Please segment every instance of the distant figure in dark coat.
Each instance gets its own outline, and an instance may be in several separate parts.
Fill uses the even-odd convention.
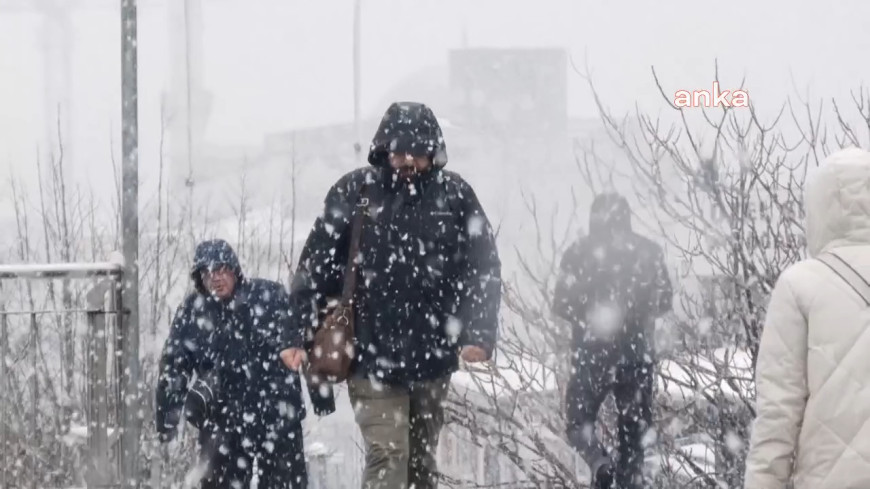
[[[252,479],[257,478],[259,488],[307,488],[307,474],[304,452],[302,421],[306,415],[299,374],[287,368],[278,355],[284,350],[303,351],[303,331],[290,322],[288,296],[282,284],[264,279],[248,279],[243,275],[237,256],[228,243],[222,240],[212,240],[198,244],[191,273],[196,288],[178,308],[162,353],[156,397],[156,425],[162,441],[175,438],[183,410],[191,424],[198,428],[203,470],[202,488],[248,487]],[[332,392],[309,392],[317,415],[329,414],[335,410]],[[198,380],[190,384],[194,372]]]
[[[655,357],[653,338],[655,320],[672,309],[672,288],[661,247],[632,231],[630,207],[626,199],[615,192],[596,196],[591,209],[589,234],[568,248],[563,258],[553,303],[554,313],[572,324],[572,373],[566,394],[566,408],[569,441],[590,466],[597,488],[641,489],[644,455],[643,438],[652,421]],[[617,460],[613,461],[595,435],[595,426],[600,405],[612,389],[619,412],[619,443]]]

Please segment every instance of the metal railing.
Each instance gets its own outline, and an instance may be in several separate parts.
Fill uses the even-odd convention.
[[[21,427],[16,445],[20,448],[13,453],[10,427],[11,421],[0,421],[0,487],[12,487],[16,482],[11,480],[14,467],[21,467],[21,452],[25,451],[26,465],[31,473],[27,478],[30,488],[42,487],[43,471],[54,470],[45,460],[38,460],[40,452],[39,400],[40,374],[37,362],[37,349],[41,348],[39,338],[40,316],[62,313],[69,320],[69,314],[82,314],[86,317],[85,332],[85,372],[83,399],[84,432],[87,439],[83,472],[88,487],[124,487],[137,479],[135,458],[140,428],[124,421],[135,418],[139,401],[135,385],[130,381],[129,372],[138,370],[138,355],[128,355],[130,339],[126,333],[128,311],[123,308],[121,291],[124,265],[119,255],[115,254],[111,262],[91,263],[0,265],[0,281],[26,280],[30,297],[29,306],[13,311],[6,306],[7,292],[0,292],[0,412],[4,417],[14,409],[23,409],[13,404],[22,400],[12,398],[10,369],[15,365],[9,343],[13,333],[26,337],[23,349],[30,361],[28,374],[30,411],[21,415],[29,417],[26,428]],[[63,280],[66,291],[70,281],[90,279],[94,282],[85,295],[85,309],[70,308],[71,301],[64,301],[66,308],[39,311],[32,299],[32,282],[38,280]],[[10,318],[30,318],[17,323],[29,328],[29,338],[10,328]],[[28,436],[23,440],[20,432],[25,431]]]

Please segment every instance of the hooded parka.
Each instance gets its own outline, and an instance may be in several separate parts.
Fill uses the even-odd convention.
[[[316,329],[329,301],[340,297],[350,245],[351,221],[355,212],[365,211],[359,251],[359,274],[354,298],[357,357],[352,367],[354,377],[370,376],[391,385],[438,379],[457,369],[459,348],[465,345],[479,346],[491,355],[496,343],[498,313],[501,291],[500,262],[492,228],[471,186],[457,174],[443,169],[447,162],[446,145],[434,113],[424,104],[405,102],[389,106],[373,139],[368,156],[369,166],[347,173],[327,193],[323,214],[317,219],[305,245],[291,289],[292,314],[301,328]],[[389,152],[404,152],[432,158],[431,168],[406,182],[389,165]]]
[[[792,480],[794,489],[870,489],[870,324],[870,309],[850,285],[824,264],[814,258],[825,252],[834,252],[866,279],[870,281],[870,153],[856,148],[848,148],[830,155],[808,180],[805,197],[807,245],[810,257],[787,268],[777,280],[768,305],[756,366],[756,410],[745,474],[745,488],[750,489],[785,489]]]

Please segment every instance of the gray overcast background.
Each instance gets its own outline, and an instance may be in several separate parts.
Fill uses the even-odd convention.
[[[763,111],[776,109],[794,90],[792,80],[815,97],[845,97],[870,75],[870,39],[866,27],[870,4],[867,0],[702,2],[697,0],[596,2],[572,0],[365,0],[362,15],[362,108],[365,115],[380,114],[391,99],[423,96],[413,86],[397,92],[396,83],[423,70],[443,79],[448,49],[467,45],[471,47],[564,47],[578,64],[589,63],[606,103],[618,111],[630,110],[636,102],[654,112],[664,108],[649,73],[654,64],[668,89],[710,89],[715,57],[719,59],[723,88],[735,88],[745,74],[751,100]],[[203,86],[213,94],[213,109],[205,134],[205,141],[232,144],[259,144],[266,133],[352,120],[352,2],[348,0],[313,1],[269,0],[205,0],[203,10]],[[69,90],[71,122],[66,159],[70,175],[77,179],[101,178],[110,173],[109,144],[119,147],[120,90],[119,1],[80,0],[71,18],[73,41]],[[44,104],[55,105],[46,98],[41,14],[10,6],[30,3],[0,1],[0,176],[5,180],[11,168],[19,178],[32,178],[37,146],[45,146],[46,125]],[[170,86],[170,24],[167,20],[167,0],[139,0],[140,141],[143,181],[154,166],[158,143],[161,93]],[[594,117],[596,112],[584,80],[569,71],[569,116]],[[8,197],[0,193],[0,208],[8,204]]]
[[[246,274],[286,280],[285,266],[271,246],[280,238],[283,252],[292,238],[298,254],[329,187],[354,162],[346,124],[353,121],[353,0],[190,0],[202,3],[200,54],[191,62],[201,70],[201,86],[211,97],[211,110],[202,134],[210,153],[199,162],[190,221],[183,221],[187,162],[165,147],[176,187],[167,206],[157,205],[156,178],[160,152],[161,102],[179,97],[178,69],[183,51],[178,0],[139,0],[139,82],[140,230],[142,358],[154,363],[162,347],[174,307],[183,297],[193,240],[204,234],[228,239],[243,252]],[[445,113],[436,89],[447,79],[448,50],[461,47],[562,48],[581,67],[588,63],[605,104],[620,115],[638,106],[645,112],[675,118],[655,87],[649,67],[654,64],[669,95],[678,90],[711,90],[717,57],[723,89],[735,89],[745,75],[751,101],[767,123],[796,90],[813,101],[837,99],[854,115],[848,92],[870,80],[870,0],[595,0],[362,0],[362,113],[367,123],[377,119],[393,99],[417,100],[431,104],[437,116]],[[113,245],[114,191],[112,157],[120,163],[121,65],[119,0],[0,0],[0,260],[36,260],[72,247],[76,260],[88,260]],[[487,127],[445,129],[450,168],[470,181],[491,220],[499,226],[498,244],[506,288],[523,306],[523,315],[503,302],[499,337],[517,337],[526,355],[551,365],[562,358],[540,354],[536,314],[547,315],[553,265],[561,257],[548,248],[575,230],[565,215],[566,207],[576,208],[585,226],[591,193],[581,187],[574,207],[571,192],[584,184],[572,160],[571,140],[563,134],[544,143],[515,133],[504,139]],[[46,162],[54,139],[55,107],[65,97],[65,175],[79,185],[66,187],[74,243],[68,246],[39,219],[40,205],[55,195],[42,199],[35,185],[37,151]],[[328,469],[344,478],[359,473],[357,432],[350,403],[340,400],[340,414],[320,422],[311,417],[311,438],[344,454],[340,469]],[[720,272],[701,256],[696,264],[664,246],[680,296],[676,308],[692,308],[690,283],[708,295],[721,289]],[[570,136],[601,138],[596,107],[585,80],[569,68],[566,83]],[[290,163],[288,130],[338,124],[346,126],[307,133],[304,147],[298,188],[293,188],[292,232],[283,227],[289,216],[272,216],[276,198],[289,196],[286,174]],[[8,178],[13,177],[26,188],[31,241],[20,246]],[[467,478],[486,454],[457,442],[451,475]],[[63,5],[76,5],[69,17],[67,50],[58,44],[63,38],[50,14]],[[547,411],[515,417],[547,438]],[[528,373],[535,371],[530,390],[541,380],[537,365],[524,362],[523,373],[503,371],[526,388]],[[640,219],[633,221],[661,244],[664,222]],[[712,426],[675,418],[668,428],[704,430]],[[535,195],[539,222],[529,217],[521,191]],[[46,351],[66,351],[65,328],[61,350],[47,334]],[[243,165],[249,188],[243,197],[238,188]],[[658,338],[678,338],[683,329],[674,327]],[[672,226],[696,242],[703,236]],[[707,234],[708,243],[723,243],[722,235]],[[705,318],[697,327],[706,331],[715,320]],[[364,149],[372,135],[368,127],[362,135]],[[91,191],[103,204],[89,207]],[[254,254],[257,247],[269,249],[267,258]],[[692,454],[704,454],[703,445],[694,444]],[[602,157],[609,164],[625,155]],[[174,131],[185,124],[168,120]],[[711,383],[697,376],[688,383]],[[701,110],[692,108],[690,116],[700,118]],[[246,209],[236,219],[233,207]]]

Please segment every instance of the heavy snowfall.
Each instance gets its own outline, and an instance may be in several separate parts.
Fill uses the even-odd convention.
[[[683,0],[612,5],[560,0],[322,2],[215,0],[0,0],[0,440],[0,488],[512,488],[707,488],[750,489],[870,487],[870,445],[865,444],[870,366],[862,352],[870,289],[870,101],[864,24],[870,4],[855,2],[838,10],[823,2],[731,2],[727,8]],[[747,96],[748,105],[675,104],[676,92],[709,93],[712,83]],[[332,378],[316,369],[346,355],[345,374]]]

